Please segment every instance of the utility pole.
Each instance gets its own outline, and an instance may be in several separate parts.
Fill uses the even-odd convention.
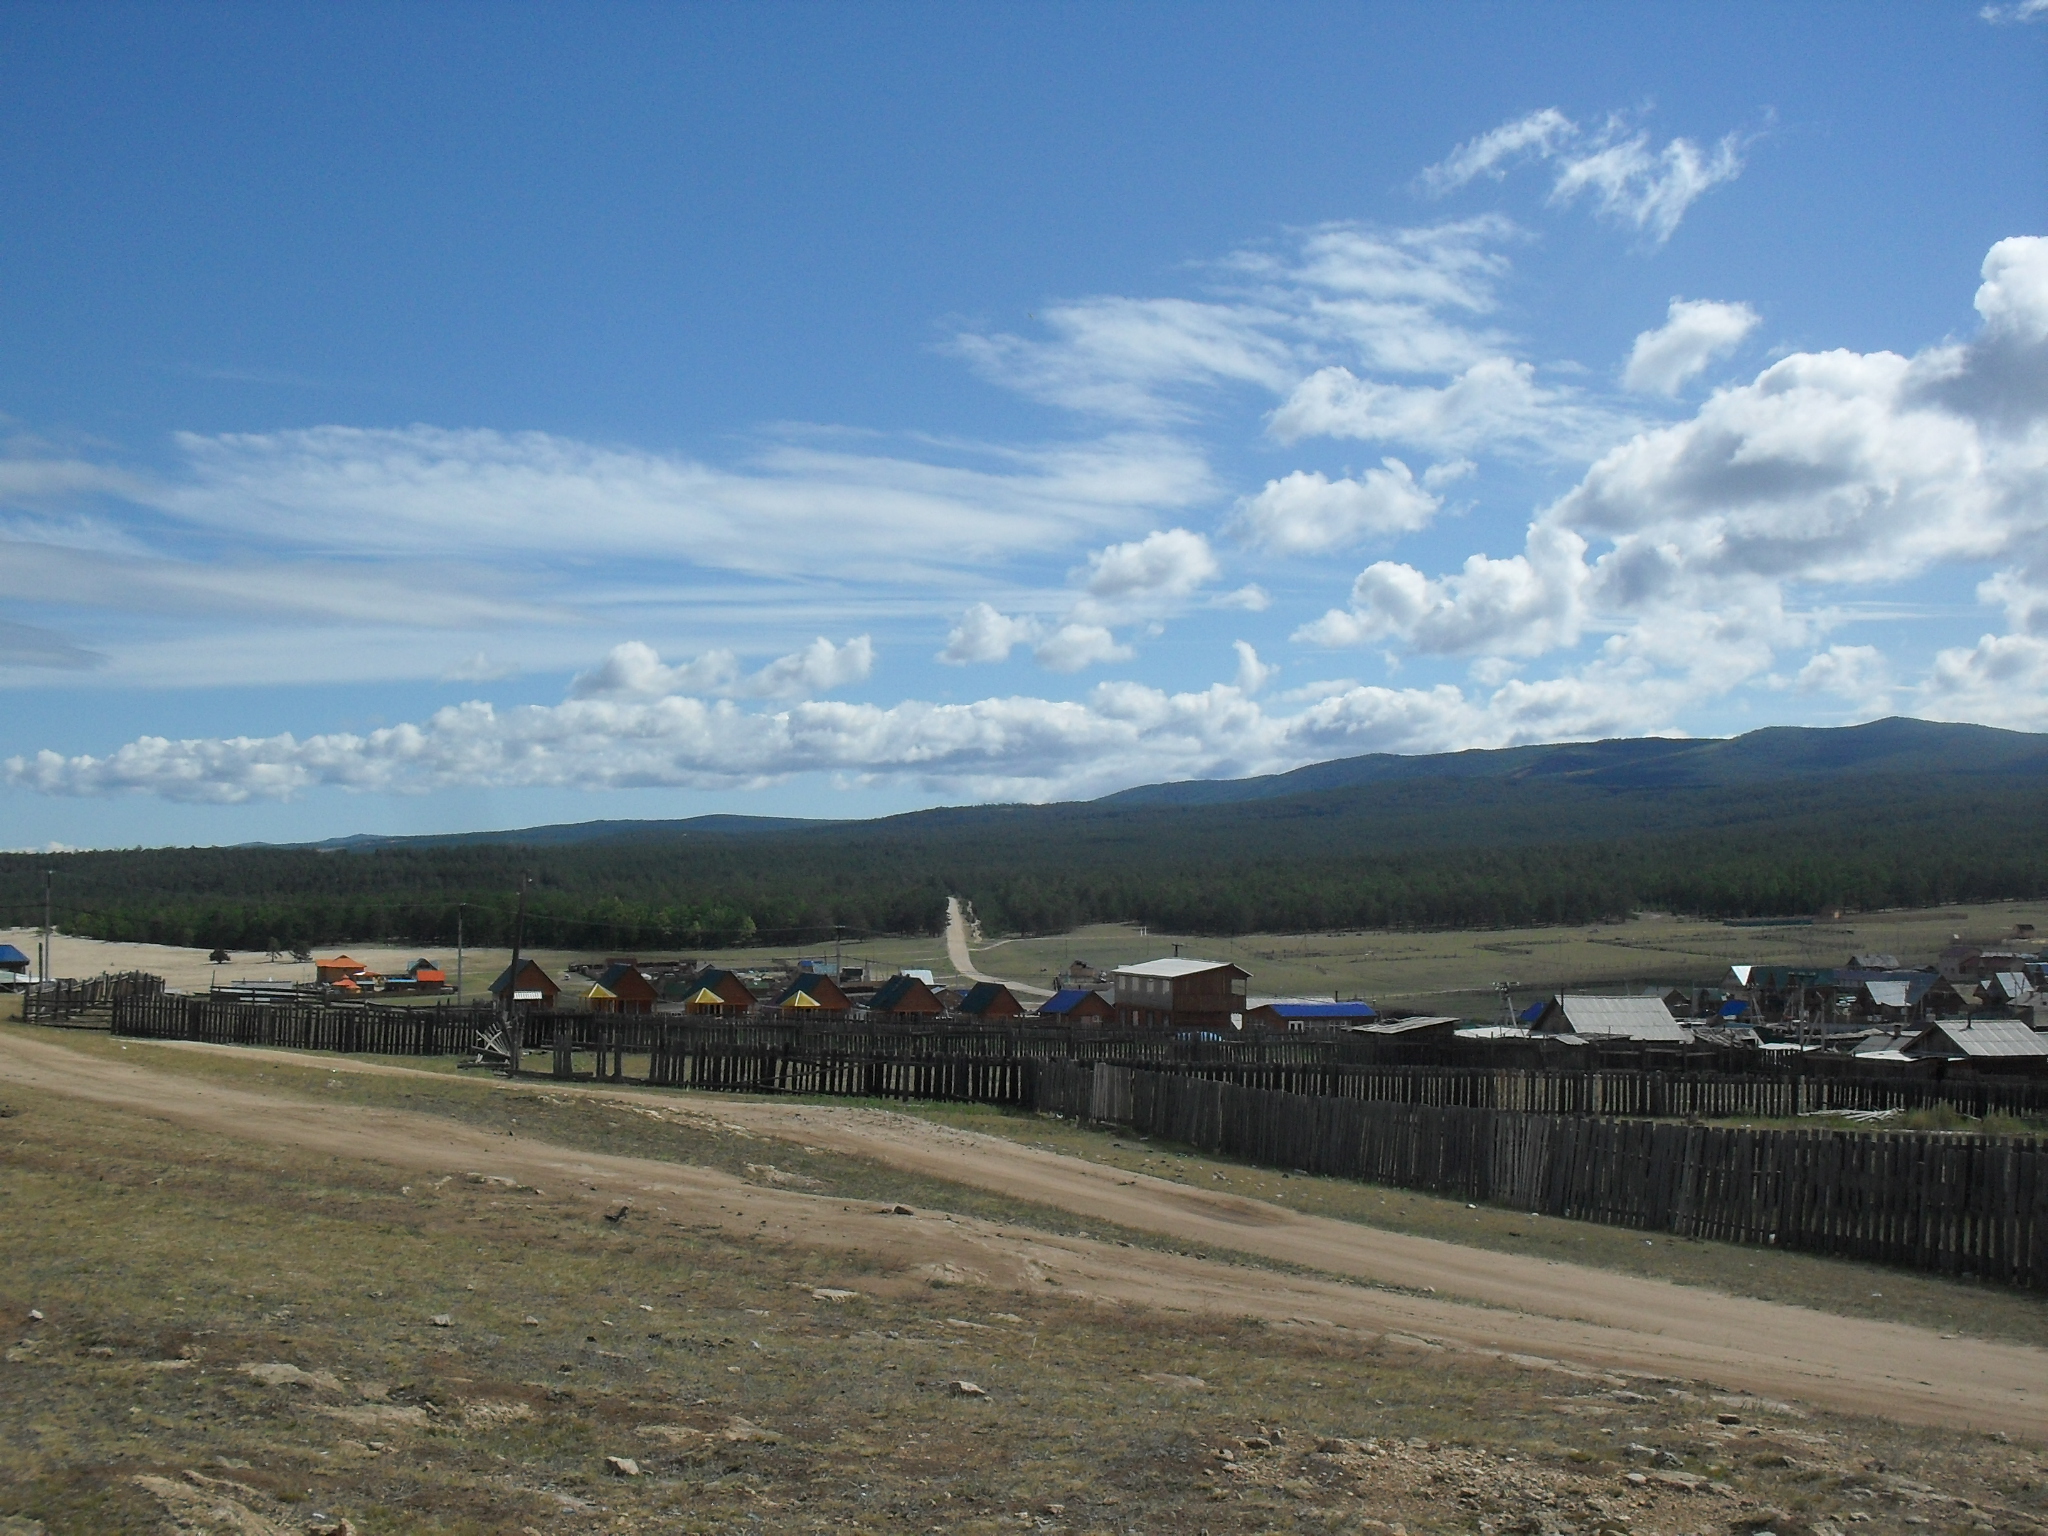
[[[457,1006],[461,1003],[464,981],[464,953],[463,914],[464,904],[456,903],[458,926],[458,955],[455,994]]]
[[[523,1041],[523,1020],[518,1013],[517,1000],[523,938],[524,908],[529,877],[522,875],[518,894],[513,945],[505,995],[507,1047],[511,1075],[516,1078],[520,1070]]]
[[[53,870],[46,869],[45,906],[39,962],[41,979],[47,982],[50,978],[52,942],[52,892]]]

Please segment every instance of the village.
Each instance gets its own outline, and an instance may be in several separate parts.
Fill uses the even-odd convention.
[[[1378,1006],[1361,999],[1262,996],[1250,990],[1254,974],[1239,964],[1179,954],[1105,969],[1075,958],[1053,992],[992,979],[947,986],[931,968],[871,977],[865,964],[808,956],[750,968],[628,957],[572,962],[557,975],[528,957],[490,981],[488,995],[503,1011],[751,1021],[839,1027],[1064,1028],[1164,1037],[1193,1042],[1341,1036],[1473,1044],[1514,1041],[1716,1046],[1774,1056],[1818,1052],[1871,1064],[1942,1059],[2048,1072],[2048,970],[2027,923],[2002,940],[1952,941],[1924,964],[1906,965],[1889,953],[1855,953],[1835,967],[1735,964],[1714,981],[1614,995],[1562,991],[1525,1002],[1503,987],[1497,1017],[1480,1019]],[[314,960],[314,980],[215,982],[210,998],[252,1004],[379,1002],[446,999],[461,991],[461,974],[426,956],[385,974],[338,952]],[[17,948],[0,945],[0,971],[22,977],[30,962]]]

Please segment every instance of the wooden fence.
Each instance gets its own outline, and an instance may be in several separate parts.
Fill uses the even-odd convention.
[[[27,985],[23,995],[23,1022],[42,1024],[84,1023],[94,1027],[105,1027],[118,1001],[127,998],[161,997],[165,984],[163,979],[147,972],[107,973],[87,979],[56,979]]]
[[[422,1056],[468,1055],[478,1050],[480,1031],[491,1025],[494,1016],[489,1008],[401,1007],[363,1004],[233,1003],[211,999],[161,996],[117,999],[110,1028],[118,1036],[352,1053]]]
[[[1059,1064],[1041,1071],[1038,1107],[1110,1120],[1148,1134],[1270,1166],[1371,1181],[1562,1217],[1687,1236],[1803,1250],[2048,1290],[2048,1144],[2040,1140],[1912,1133],[1728,1129],[1661,1122],[1303,1095],[1248,1087],[1177,1073]]]

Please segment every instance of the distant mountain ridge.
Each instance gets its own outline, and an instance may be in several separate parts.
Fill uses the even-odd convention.
[[[365,834],[297,846],[332,851],[473,845],[562,846],[626,838],[745,837],[821,831],[894,833],[968,822],[1014,810],[1083,814],[1092,809],[1225,806],[1427,781],[1573,786],[1607,790],[1727,789],[1836,775],[2048,776],[2048,735],[1896,717],[1849,727],[1766,727],[1731,738],[1628,738],[1416,755],[1376,753],[1312,764],[1288,772],[1237,779],[1179,781],[1134,787],[1089,800],[1036,807],[982,806],[941,807],[860,821],[715,814],[676,820],[608,820],[467,833],[396,835]]]

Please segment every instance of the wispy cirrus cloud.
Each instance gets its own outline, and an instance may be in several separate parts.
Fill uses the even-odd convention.
[[[1457,147],[1447,158],[1423,170],[1418,183],[1429,194],[1441,197],[1483,177],[1498,180],[1514,165],[1527,161],[1543,163],[1554,172],[1550,201],[1565,206],[1586,197],[1601,216],[1639,231],[1657,245],[1668,241],[1693,203],[1712,188],[1737,178],[1744,167],[1745,136],[1731,131],[1708,148],[1685,136],[1671,139],[1660,148],[1624,114],[1611,114],[1596,126],[1586,129],[1555,108],[1544,108],[1490,130]]]

